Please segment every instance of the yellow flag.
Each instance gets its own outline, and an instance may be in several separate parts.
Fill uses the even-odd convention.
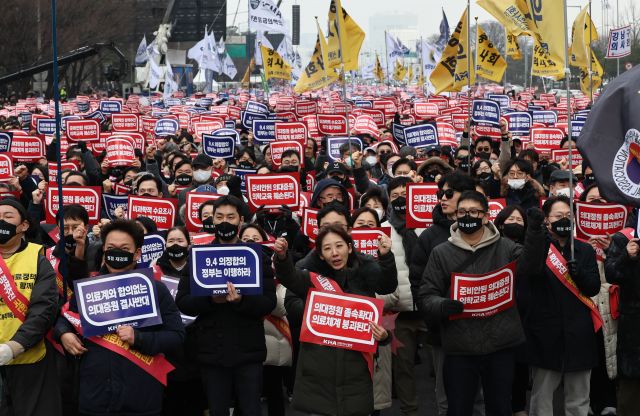
[[[603,69],[596,56],[592,49],[591,51],[591,57],[592,61],[591,65],[592,69],[591,86],[590,83],[589,74],[589,70],[588,66],[581,68],[580,82],[580,86],[583,93],[588,97],[590,97],[592,93],[592,89],[595,90],[599,88],[602,83]]]
[[[407,68],[398,60],[397,59],[395,63],[394,74],[394,79],[399,82],[403,80],[407,74]]]
[[[254,69],[255,65],[255,57],[251,57],[250,63],[246,70],[241,82],[241,83],[245,84],[249,84],[250,82],[250,76]]]
[[[570,48],[570,65],[581,68],[588,67],[588,56],[591,49],[591,42],[598,39],[598,33],[588,13],[588,6],[585,6],[574,22],[572,30],[572,44]]]
[[[267,80],[272,78],[276,79],[291,80],[291,66],[282,58],[278,52],[264,46],[265,45],[260,45],[262,57],[264,73]]]
[[[374,73],[379,82],[383,83],[384,81],[385,76],[384,72],[380,63],[379,57],[376,53],[376,60],[375,64]]]
[[[347,13],[342,7],[340,0],[332,0],[330,6],[328,17],[329,24],[328,39],[328,48],[327,52],[328,58],[327,68],[335,68],[341,66],[341,50],[344,58],[345,71],[355,71],[359,69],[358,59],[361,47],[365,37],[365,33],[359,26]],[[342,39],[342,50],[340,47],[340,39]],[[335,13],[340,9],[342,13]]]
[[[517,40],[517,36],[509,32],[506,32],[506,40],[507,38],[506,47],[506,55],[510,57],[514,60],[521,60],[522,56],[518,41]]]
[[[494,45],[490,40],[482,28],[478,24],[477,29],[477,40],[476,45],[477,51],[476,74],[497,83],[501,81],[507,66],[506,62]]]
[[[478,4],[495,17],[510,32],[516,35],[531,35],[535,39],[532,75],[560,79],[564,77],[565,57],[565,47],[563,30],[564,26],[564,3],[560,1],[499,0],[479,0]]]
[[[408,69],[408,76],[407,74],[408,79],[408,83],[411,83],[413,79],[414,74],[413,73],[413,67],[411,64]]]
[[[425,83],[425,81],[423,67],[421,64],[419,76],[417,80],[417,84],[420,86],[423,86]]]
[[[469,65],[471,69],[471,73],[468,72],[468,60],[471,59],[469,45],[466,45],[467,41],[467,12],[466,8],[455,30],[452,34],[443,52],[440,60],[431,74],[430,80],[435,89],[435,95],[445,91],[459,92],[469,83],[473,84],[475,81],[475,73],[473,69],[473,64]]]
[[[307,91],[320,89],[330,84],[336,80],[338,76],[334,70],[326,68],[325,63],[327,60],[327,47],[324,35],[318,23],[316,21],[318,33],[316,45],[310,61],[305,68],[293,90],[299,94]]]

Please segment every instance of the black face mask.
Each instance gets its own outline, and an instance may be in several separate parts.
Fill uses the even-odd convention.
[[[120,270],[132,264],[133,262],[134,253],[115,248],[104,251],[106,265],[113,269]]]
[[[123,185],[131,187],[133,183],[133,179],[128,179],[123,181]]]
[[[110,172],[110,175],[114,177],[119,178],[123,175],[123,171],[122,168],[112,168]]]
[[[478,178],[482,181],[486,181],[490,179],[492,175],[490,172],[483,172],[478,175]]]
[[[0,220],[0,244],[5,244],[12,238],[16,235],[17,231],[17,226],[13,224],[9,223],[4,220]]]
[[[592,174],[588,175],[585,175],[583,182],[586,188],[588,185],[595,183],[595,176]]]
[[[465,158],[459,158],[457,159],[459,163],[458,164],[458,168],[463,171],[468,171],[468,170],[470,167],[469,159]]]
[[[238,231],[238,225],[235,225],[228,222],[221,222],[215,226],[215,235],[217,241],[229,241],[233,239],[237,235]]]
[[[65,248],[69,251],[74,251],[77,245],[75,240],[72,234],[68,234],[70,235],[65,236],[64,240]]]
[[[288,166],[281,166],[279,170],[279,172],[284,173],[289,173],[298,172],[298,166],[294,166],[290,165]]]
[[[255,166],[249,162],[241,162],[237,164],[238,168],[245,169],[251,169]]]
[[[166,251],[169,258],[173,260],[181,260],[185,258],[188,254],[188,247],[186,247],[176,244],[169,246],[166,247]]]
[[[379,156],[380,162],[382,166],[386,166],[389,158],[391,157],[392,153],[380,153]]]
[[[176,175],[175,182],[177,185],[186,186],[190,184],[191,184],[192,180],[192,176],[191,176],[187,174],[181,174],[177,176]]]
[[[520,242],[524,240],[525,229],[523,225],[516,223],[510,223],[508,224],[504,224],[502,228],[503,234],[506,237],[514,241]]]
[[[555,221],[551,223],[551,230],[557,235],[562,238],[567,237],[571,234],[572,230],[572,221],[568,218],[562,218],[562,219]]]
[[[208,218],[202,221],[202,230],[206,232],[212,234],[215,232],[215,226],[213,222],[213,217],[208,217]]]
[[[490,158],[490,153],[488,152],[476,152],[476,156],[481,159],[484,160],[489,160]]]
[[[404,216],[406,213],[406,198],[401,196],[392,201],[391,202],[392,207],[394,212],[397,216]]]
[[[472,234],[477,231],[483,226],[482,222],[482,218],[473,218],[468,214],[458,219],[457,218],[458,228],[462,233],[468,234]]]
[[[436,178],[440,173],[436,171],[435,172],[431,172],[427,173],[423,180],[426,182],[432,182],[432,183],[436,181]]]
[[[147,193],[142,193],[144,194],[140,194],[139,196],[146,197],[153,197],[151,194]]]

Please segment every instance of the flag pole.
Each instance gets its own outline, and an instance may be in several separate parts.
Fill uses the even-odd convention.
[[[55,136],[57,143],[56,149],[57,153],[57,168],[59,173],[62,172],[61,163],[61,140],[60,133],[61,129],[59,85],[58,80],[58,60],[57,37],[57,15],[56,11],[57,7],[56,0],[51,0],[52,47],[53,57],[53,83],[55,122]],[[67,277],[67,267],[64,232],[64,204],[62,180],[62,174],[57,174],[57,184],[59,207],[57,217],[59,228],[59,235],[58,248],[60,255],[59,271],[62,277],[63,283],[63,298],[66,303],[68,282]]]
[[[589,16],[588,14],[589,22],[589,38],[588,49],[587,54],[588,52],[589,72],[589,81],[590,101],[593,105],[593,82],[592,59],[592,51],[591,47],[592,35],[592,30],[593,22],[591,18],[591,14],[592,0],[589,0],[588,6],[589,8]]]
[[[471,90],[471,64],[472,56],[471,52],[470,31],[470,0],[467,0],[467,10],[466,14],[467,36],[467,64],[468,80],[467,84],[468,88],[468,103],[467,105],[469,125],[469,145],[467,161],[468,167],[468,172],[471,176],[471,147],[472,143],[471,136],[472,138],[471,125],[471,101],[472,97]],[[476,50],[477,52],[477,45]]]
[[[387,72],[386,74],[387,82],[387,86],[391,85],[390,84],[389,75],[389,65],[388,56],[387,37],[387,32],[386,30],[384,31],[385,35],[385,59]]]
[[[573,175],[572,162],[573,145],[572,140],[571,100],[570,83],[571,72],[569,66],[569,43],[568,26],[567,5],[567,1],[563,0],[564,18],[565,57],[565,68],[564,68],[566,84],[566,98],[568,117],[568,161],[570,173],[569,179],[570,197],[570,208],[572,221],[575,227],[574,204]],[[575,261],[575,243],[572,231],[570,241],[571,261]]]
[[[340,21],[342,16],[342,7],[340,2],[332,0],[331,4],[333,4],[336,8],[335,15],[335,19],[339,44],[342,75],[342,86],[343,98],[345,105],[346,120],[347,138],[348,138],[349,154],[351,159],[351,163],[353,163],[352,156],[352,146],[350,129],[349,114],[349,109],[347,100],[346,83],[346,75],[344,59],[343,44],[343,40],[341,36],[341,30]],[[340,10],[338,10],[338,4],[340,4]],[[385,42],[386,45],[386,39]]]

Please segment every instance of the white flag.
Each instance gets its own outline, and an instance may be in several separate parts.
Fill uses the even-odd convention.
[[[399,39],[390,34],[391,33],[386,32],[386,38],[387,60],[388,64],[395,64],[396,58],[404,57],[408,55],[410,51]]]
[[[361,76],[364,79],[374,79],[375,77],[374,71],[375,69],[375,64],[370,64],[365,66],[360,70]]]
[[[254,53],[255,62],[257,66],[263,66],[262,60],[262,56],[260,46],[264,46],[270,49],[274,49],[267,37],[266,37],[264,32],[258,32],[256,37]]]
[[[149,74],[149,78],[148,82],[151,89],[155,89],[158,85],[160,80],[161,74],[161,69],[157,63],[156,63],[155,59],[151,57],[149,60],[150,67]]]
[[[419,53],[421,57],[423,67],[422,69],[424,78],[426,83],[429,83],[429,78],[432,72],[435,68],[437,64],[436,56],[440,55],[437,50],[437,46],[429,43],[426,40],[418,41],[419,49]]]
[[[286,23],[279,8],[274,4],[272,0],[249,0],[249,30],[255,32],[263,32],[267,31],[271,33],[280,33],[284,34],[288,33]]]
[[[178,85],[175,81],[173,71],[168,59],[166,59],[165,64],[166,65],[165,70],[164,85],[164,89],[163,93],[164,99],[171,97],[172,93],[178,90]]]
[[[160,52],[159,52],[156,40],[154,39],[147,47],[147,53],[150,58],[161,55],[160,54]]]
[[[135,65],[141,65],[147,62],[148,58],[147,47],[146,35],[143,35],[143,38],[140,43],[137,50],[135,58]]]
[[[201,67],[200,63],[204,54],[205,48],[207,44],[207,37],[205,34],[205,37],[194,46],[188,50],[187,55],[188,58],[197,61]]]
[[[228,53],[226,53],[226,56],[224,60],[222,69],[222,73],[226,74],[232,80],[234,79],[237,74],[237,70],[235,65],[232,59]]]

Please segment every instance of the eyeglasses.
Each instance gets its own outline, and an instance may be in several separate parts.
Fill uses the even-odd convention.
[[[526,173],[521,171],[509,171],[508,174],[508,178],[513,179],[522,179],[526,177]]]
[[[458,209],[456,212],[457,217],[463,217],[467,215],[468,215],[473,218],[476,218],[483,217],[486,211],[478,209],[472,208],[468,210],[464,209]]]
[[[491,148],[489,147],[480,147],[476,148],[476,151],[479,152],[490,152],[491,150]]]
[[[389,150],[390,151],[379,151],[378,153],[379,155],[390,154],[393,152]]]
[[[335,200],[342,202],[343,201],[343,197],[341,193],[336,193],[338,194],[330,194],[323,196],[319,197],[320,201],[325,202],[329,202]]]
[[[556,221],[554,220],[560,220],[566,218],[571,219],[571,213],[569,212],[570,213],[560,214],[551,215],[550,214],[549,219]]]
[[[446,190],[438,190],[437,195],[438,199],[441,200],[444,196],[448,200],[452,199],[456,191],[450,188]]]

